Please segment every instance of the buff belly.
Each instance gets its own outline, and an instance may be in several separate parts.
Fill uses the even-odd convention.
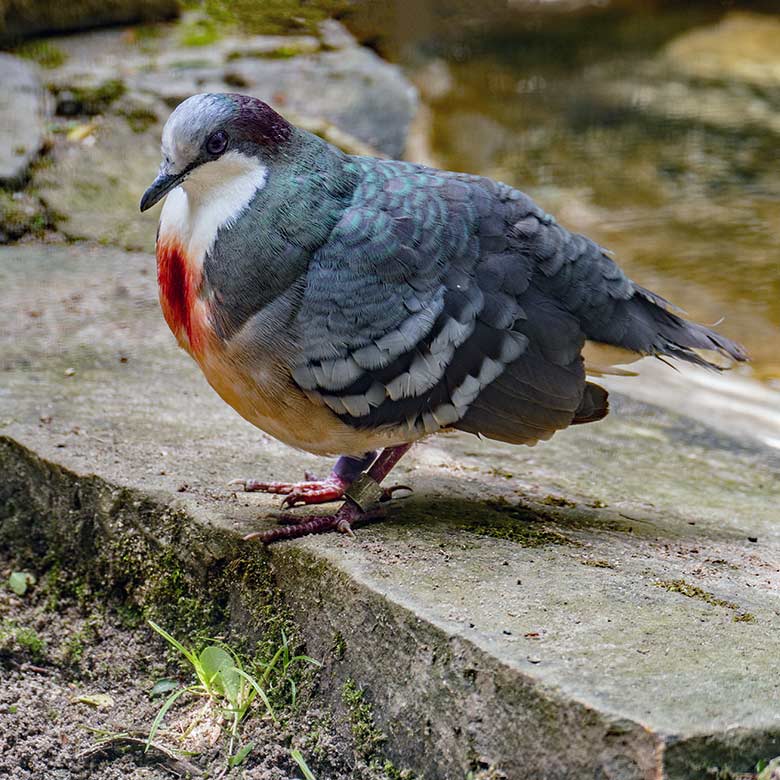
[[[286,366],[280,365],[269,355],[266,360],[259,360],[257,355],[253,355],[253,365],[264,365],[262,369],[247,369],[229,347],[212,336],[198,356],[193,354],[208,382],[221,398],[250,423],[287,445],[319,455],[363,454],[368,451],[409,441],[412,437],[399,428],[379,431],[361,431],[345,424],[328,408],[312,400],[293,383]]]

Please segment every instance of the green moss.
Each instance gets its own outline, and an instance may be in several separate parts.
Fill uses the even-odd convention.
[[[486,511],[481,513],[481,518],[466,525],[465,529],[478,535],[508,540],[526,547],[535,547],[553,544],[576,544],[573,540],[542,522],[549,519],[520,504],[512,504],[503,499],[496,499],[486,503]]]
[[[316,33],[318,24],[328,18],[340,15],[347,11],[350,6],[349,0],[263,0],[262,4],[254,0],[206,0],[202,3],[193,4],[201,7],[216,22],[226,25],[237,26],[248,33],[265,34]]]
[[[333,656],[335,660],[342,660],[345,654],[347,647],[345,639],[340,632],[336,632],[333,637],[332,650]]]
[[[0,658],[4,655],[22,654],[27,655],[34,660],[40,660],[44,657],[46,648],[45,643],[34,630],[28,627],[20,626],[13,620],[4,619],[0,627]]]
[[[525,547],[535,547],[553,544],[575,544],[572,540],[556,531],[539,527],[518,525],[481,523],[477,522],[469,525],[466,530],[477,535],[512,541]]]
[[[657,587],[662,588],[670,592],[679,593],[684,596],[700,600],[711,605],[734,610],[738,610],[739,606],[732,602],[719,598],[697,586],[691,584],[682,579],[676,579],[674,580],[662,580],[654,582],[653,585]]]
[[[77,665],[82,658],[85,647],[84,637],[81,632],[77,632],[69,637],[65,642],[62,649],[63,660],[72,665]]]
[[[613,569],[616,567],[607,560],[595,559],[579,559],[581,564],[597,568],[602,568]]]
[[[576,502],[572,501],[560,496],[548,495],[542,501],[543,504],[548,506],[573,508],[577,506]]]
[[[119,115],[125,118],[131,129],[136,133],[142,133],[146,131],[157,123],[158,119],[157,115],[153,110],[140,107],[119,109]]]
[[[386,759],[382,762],[374,765],[374,768],[380,768],[388,780],[414,780],[415,776],[411,770],[406,769],[400,770],[390,761]]]
[[[352,678],[348,678],[342,686],[341,695],[342,701],[346,708],[351,731],[355,744],[355,748],[358,755],[366,761],[376,757],[379,748],[386,740],[386,735],[375,725],[372,706],[365,701],[364,692]]]
[[[28,192],[19,192],[13,193],[0,189],[0,234],[4,235],[6,240],[15,240],[29,234],[41,238],[50,224],[50,220],[45,208],[37,198]],[[4,240],[0,237],[0,243]]]
[[[756,618],[752,613],[746,612],[740,612],[733,617],[733,622],[737,622],[752,623],[756,622]]]
[[[146,25],[139,25],[132,29],[130,39],[142,52],[152,52],[157,50],[159,42],[162,36],[162,32],[163,28],[158,25],[150,24]]]
[[[44,68],[51,69],[59,67],[67,61],[67,55],[60,49],[49,41],[43,40],[32,40],[22,44],[15,49],[13,53],[20,57],[33,61]]]
[[[198,16],[184,19],[180,25],[179,30],[179,39],[181,44],[185,46],[196,47],[202,47],[211,45],[220,39],[221,35],[217,20],[209,16]]]
[[[58,100],[58,112],[67,115],[85,115],[90,116],[103,113],[116,101],[126,93],[126,84],[120,79],[109,79],[97,85],[83,86],[76,86],[48,85]]]

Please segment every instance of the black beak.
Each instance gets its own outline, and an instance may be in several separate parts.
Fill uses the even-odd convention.
[[[168,192],[176,187],[185,177],[186,171],[179,174],[170,174],[162,172],[157,176],[151,185],[145,192],[142,197],[140,203],[140,211],[143,212],[150,208],[165,196]]]

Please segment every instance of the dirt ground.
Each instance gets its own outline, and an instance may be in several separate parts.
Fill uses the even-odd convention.
[[[57,599],[43,581],[33,585],[20,597],[6,584],[15,564],[6,557],[0,556],[0,668],[4,680],[0,688],[0,776],[23,780],[166,780],[171,777],[242,778],[249,780],[284,780],[304,777],[289,751],[300,747],[316,780],[398,780],[411,776],[388,765],[377,755],[362,759],[351,737],[339,736],[333,726],[334,714],[316,703],[316,676],[300,692],[296,709],[277,710],[278,726],[266,716],[261,703],[256,700],[240,731],[241,744],[254,743],[253,749],[239,767],[228,767],[227,732],[211,719],[190,735],[185,746],[197,754],[184,756],[173,751],[182,747],[181,734],[204,707],[204,700],[185,695],[171,708],[155,741],[167,752],[154,748],[145,753],[142,745],[166,696],[150,697],[152,686],[163,678],[192,682],[192,677],[172,659],[164,642],[143,622],[129,617],[120,606],[78,605],[76,600]],[[134,744],[123,739],[99,748],[100,738],[112,734],[126,734],[138,741]]]

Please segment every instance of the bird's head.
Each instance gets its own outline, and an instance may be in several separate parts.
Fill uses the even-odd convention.
[[[162,161],[158,175],[142,197],[140,204],[141,211],[147,210],[177,186],[186,182],[194,190],[207,188],[213,182],[222,181],[254,169],[262,172],[289,140],[293,132],[293,126],[266,104],[258,99],[238,94],[210,93],[192,96],[177,106],[164,126],[162,137]]]

